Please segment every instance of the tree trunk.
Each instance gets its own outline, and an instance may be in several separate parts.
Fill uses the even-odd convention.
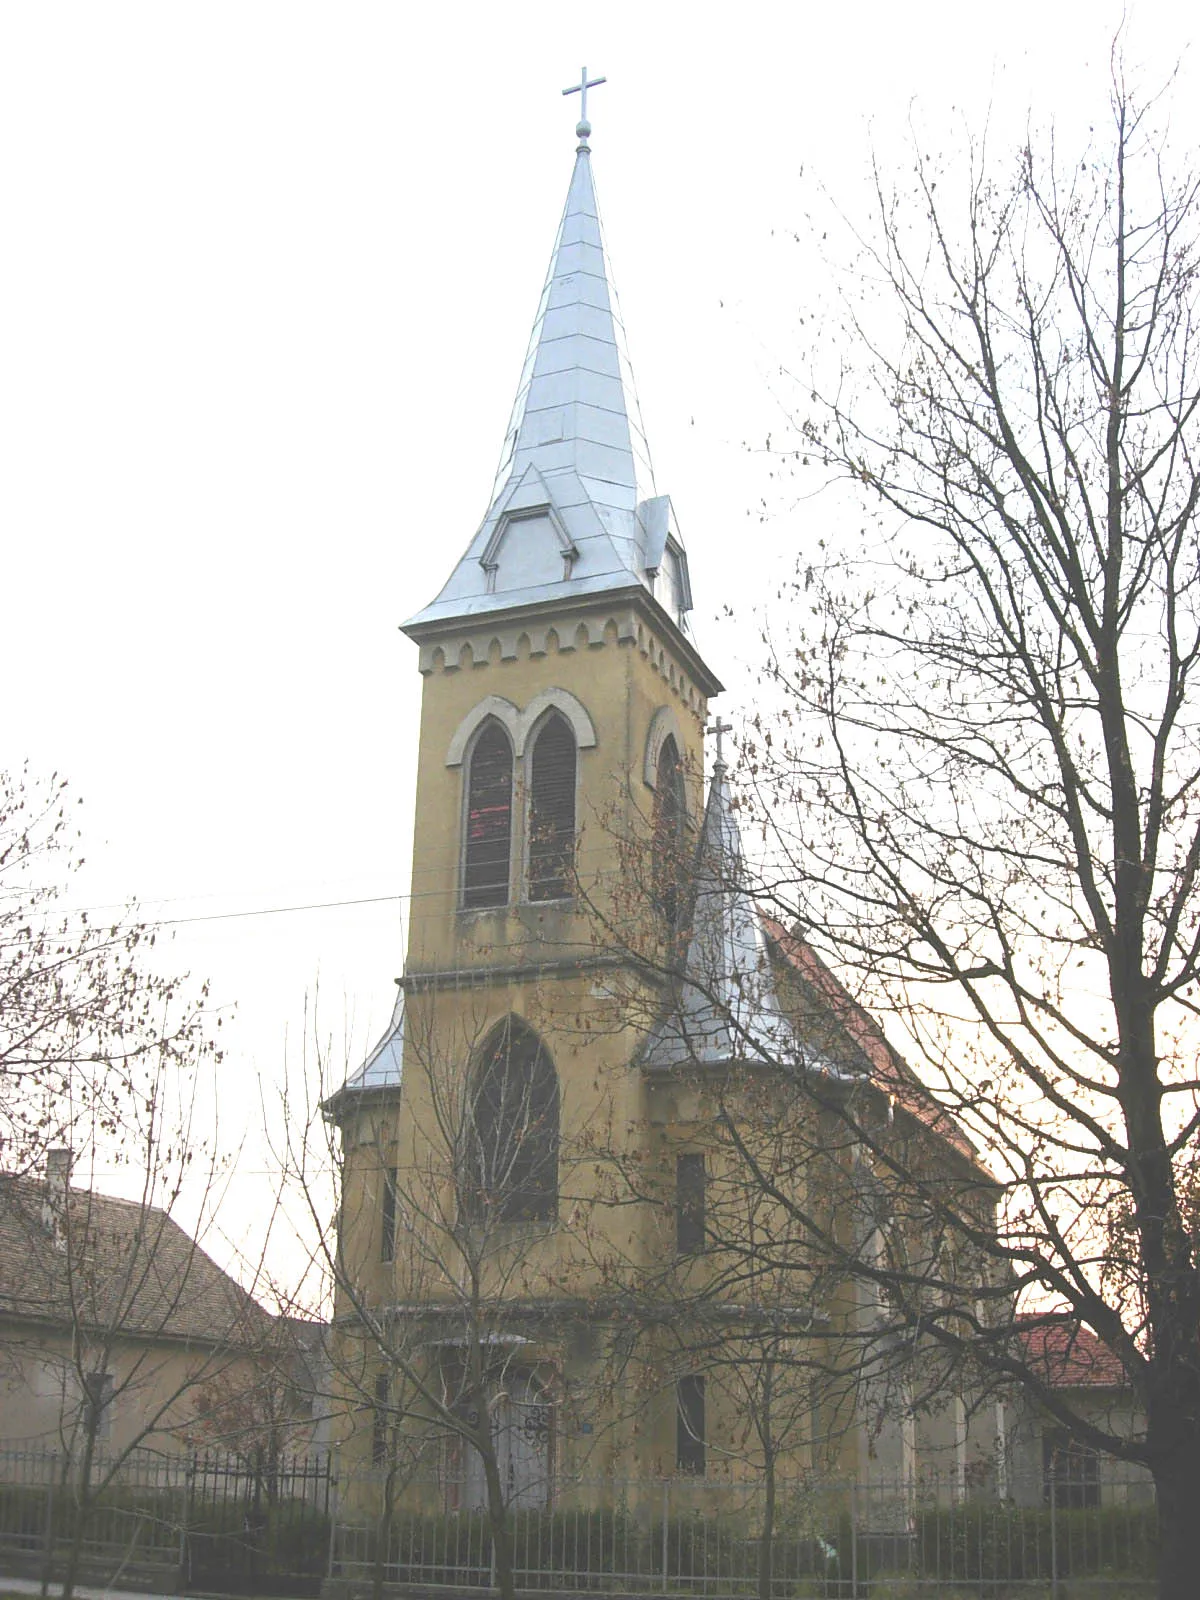
[[[776,1494],[775,1460],[773,1454],[768,1454],[765,1464],[763,1487],[764,1491],[762,1523],[760,1533],[758,1557],[758,1600],[771,1600],[773,1575],[773,1546]]]
[[[492,1539],[496,1584],[501,1600],[515,1600],[515,1586],[512,1558],[511,1533],[499,1468],[494,1450],[489,1450],[483,1457],[488,1499],[488,1515]]]
[[[1155,1476],[1158,1517],[1158,1600],[1195,1600],[1200,1566],[1200,1447],[1191,1443],[1172,1458]]]
[[[74,1517],[68,1542],[60,1595],[60,1600],[72,1600],[81,1562],[82,1548],[88,1516],[91,1509],[91,1477],[95,1447],[94,1429],[89,1427],[85,1435],[84,1448],[74,1495]]]
[[[393,1462],[388,1467],[382,1488],[382,1502],[376,1532],[376,1550],[371,1594],[373,1600],[382,1600],[388,1562],[394,1508],[396,1467]]]

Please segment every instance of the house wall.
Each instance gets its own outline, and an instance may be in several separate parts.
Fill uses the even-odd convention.
[[[1007,1437],[1011,1497],[1020,1505],[1044,1504],[1047,1494],[1044,1470],[1045,1439],[1062,1425],[1030,1400],[1020,1396],[1007,1408]],[[1098,1388],[1066,1390],[1069,1405],[1082,1419],[1120,1438],[1132,1438],[1144,1430],[1144,1415],[1127,1391]],[[1104,1453],[1098,1453],[1096,1462],[1100,1505],[1147,1504],[1153,1499],[1153,1481],[1147,1469]]]
[[[206,1423],[207,1410],[217,1403],[236,1414],[238,1398],[252,1395],[262,1386],[263,1372],[254,1358],[195,1349],[167,1342],[116,1340],[74,1354],[70,1337],[49,1330],[0,1327],[0,1450],[33,1449],[57,1451],[79,1447],[82,1435],[83,1399],[81,1373],[106,1372],[111,1376],[111,1400],[103,1408],[96,1438],[100,1451],[111,1455],[139,1445],[169,1454],[236,1441]]]

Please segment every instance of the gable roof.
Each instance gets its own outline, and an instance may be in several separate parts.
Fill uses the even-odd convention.
[[[861,1056],[862,1068],[873,1084],[899,1107],[978,1167],[977,1148],[952,1113],[939,1101],[888,1041],[879,1024],[848,992],[809,944],[764,913],[763,924],[774,951],[814,993],[835,1026]]]
[[[716,762],[696,858],[690,938],[677,985],[641,1051],[640,1062],[650,1072],[755,1061],[806,1068],[831,1081],[868,1081],[990,1180],[967,1133],[889,1043],[878,1023],[858,1004],[809,945],[758,908],[747,885],[742,845],[724,763]],[[777,968],[783,968],[813,995],[822,1026],[810,1026],[779,993]]]
[[[1080,1324],[1059,1320],[1044,1322],[1035,1313],[1018,1319],[1017,1335],[1027,1363],[1049,1388],[1101,1388],[1114,1389],[1128,1387],[1128,1377],[1120,1360],[1090,1329]]]
[[[48,1326],[81,1326],[104,1334],[237,1346],[258,1345],[275,1320],[162,1209],[73,1187],[66,1190],[66,1208],[43,1179],[0,1176],[0,1316]]]

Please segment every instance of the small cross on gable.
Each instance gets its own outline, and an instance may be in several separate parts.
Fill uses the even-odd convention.
[[[705,729],[706,734],[710,733],[715,736],[716,742],[715,767],[723,771],[727,770],[723,752],[723,735],[732,731],[733,725],[722,721],[718,718],[716,722]]]

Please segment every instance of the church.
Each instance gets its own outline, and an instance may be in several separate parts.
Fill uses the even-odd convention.
[[[324,1108],[340,1135],[343,1163],[333,1349],[339,1408],[338,1472],[350,1504],[384,1480],[400,1500],[437,1510],[559,1505],[674,1480],[717,1496],[738,1482],[828,1474],[905,1483],[931,1462],[962,1475],[996,1470],[1001,1411],[971,1398],[965,1377],[923,1385],[874,1334],[886,1310],[870,1264],[897,1242],[884,1188],[837,1112],[852,1094],[882,1129],[925,1140],[932,1159],[987,1192],[973,1149],[804,942],[760,912],[749,891],[722,723],[708,720],[721,683],[690,635],[691,572],[672,501],[654,485],[597,209],[584,76],[574,164],[489,507],[437,597],[404,624],[423,678],[409,943],[395,1016],[383,1040]],[[835,1273],[814,1256],[796,1219],[819,1213],[863,1271]]]

